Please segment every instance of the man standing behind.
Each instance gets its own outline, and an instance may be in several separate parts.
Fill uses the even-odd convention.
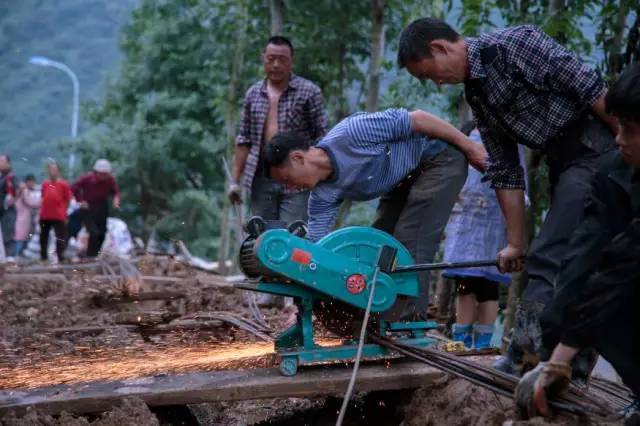
[[[552,348],[542,346],[538,316],[544,305],[550,301],[554,292],[554,281],[566,254],[568,239],[581,221],[583,205],[588,196],[591,182],[599,166],[612,153],[614,121],[604,110],[605,85],[597,71],[583,63],[577,56],[533,26],[527,25],[508,28],[475,37],[464,38],[443,21],[431,18],[423,18],[413,22],[402,32],[399,44],[398,64],[419,80],[430,79],[438,84],[464,84],[466,98],[471,108],[491,160],[486,177],[495,189],[507,226],[507,246],[497,254],[501,271],[521,270],[525,250],[524,221],[524,173],[518,161],[518,143],[546,152],[551,190],[551,206],[539,233],[533,241],[527,255],[526,266],[529,282],[522,296],[522,303],[516,314],[514,331],[508,354],[495,366],[504,371],[513,372],[526,353],[535,354],[545,359]]]
[[[324,134],[328,125],[320,88],[313,83],[292,73],[293,47],[287,37],[275,36],[268,39],[263,55],[265,79],[256,83],[246,92],[240,128],[236,143],[231,182],[228,191],[229,200],[235,204],[241,203],[241,185],[251,193],[251,213],[269,220],[282,220],[289,223],[295,220],[306,220],[309,191],[287,191],[283,185],[269,178],[263,162],[263,151],[271,139],[278,131],[299,131],[310,144]]]
[[[58,262],[64,261],[64,253],[66,246],[66,233],[67,211],[72,195],[69,185],[64,179],[60,178],[59,167],[57,163],[50,163],[47,168],[49,179],[43,182],[41,192],[42,196],[40,212],[40,238],[41,260],[46,261],[48,257],[47,252],[50,231],[53,227],[56,239],[56,251],[58,258]]]
[[[109,214],[109,197],[112,197],[112,204],[114,208],[119,209],[120,205],[120,195],[118,186],[115,179],[111,173],[112,171],[109,161],[105,159],[99,159],[95,162],[94,170],[80,177],[72,186],[72,191],[82,210],[84,218],[83,222],[90,236],[87,252],[87,257],[93,257],[97,256],[106,236],[107,228],[107,221]]]

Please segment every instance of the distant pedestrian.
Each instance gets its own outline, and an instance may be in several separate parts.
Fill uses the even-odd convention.
[[[0,154],[0,224],[2,232],[2,242],[4,245],[4,250],[6,254],[12,254],[11,245],[14,237],[16,213],[14,205],[16,192],[16,180],[12,171],[11,160],[8,154]]]
[[[15,203],[16,213],[14,244],[13,256],[16,258],[20,256],[26,245],[33,231],[34,217],[34,213],[40,204],[40,199],[36,187],[36,181],[34,175],[28,175],[19,186],[16,195]]]
[[[67,182],[60,177],[59,166],[55,163],[50,163],[47,169],[49,178],[43,182],[41,191],[42,199],[40,213],[40,248],[41,260],[45,261],[49,258],[47,252],[50,230],[53,228],[56,238],[56,252],[59,262],[64,261],[64,252],[66,248],[66,233],[67,211],[72,195],[70,188]]]
[[[76,199],[80,204],[80,208],[83,219],[83,223],[89,234],[89,241],[87,252],[87,257],[93,257],[97,256],[105,239],[107,230],[107,221],[110,209],[109,202],[109,197],[114,208],[119,209],[120,205],[120,195],[118,186],[112,172],[111,164],[105,159],[100,159],[95,162],[93,171],[87,173],[80,177],[72,186],[72,191]]]

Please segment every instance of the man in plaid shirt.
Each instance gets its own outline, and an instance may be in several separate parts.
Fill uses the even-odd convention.
[[[605,85],[598,73],[586,65],[574,54],[533,26],[527,25],[508,28],[476,37],[463,38],[445,22],[430,17],[413,21],[401,34],[397,62],[419,80],[429,79],[439,84],[464,84],[466,98],[471,108],[491,160],[485,178],[491,181],[506,219],[508,245],[497,254],[500,269],[507,272],[520,270],[525,251],[524,222],[524,173],[518,162],[517,143],[546,152],[551,188],[551,206],[540,232],[532,242],[527,255],[526,265],[529,281],[515,319],[515,327],[509,351],[495,366],[511,373],[526,351],[546,359],[551,348],[542,347],[538,314],[553,296],[555,279],[564,258],[569,238],[581,220],[584,203],[596,170],[613,152],[616,123],[604,110]]]
[[[288,223],[299,219],[307,221],[308,191],[289,192],[285,190],[284,186],[269,178],[262,162],[262,153],[272,137],[279,131],[300,131],[311,144],[325,133],[327,126],[327,119],[321,91],[315,84],[292,73],[293,46],[287,38],[273,35],[268,41],[263,54],[263,62],[266,79],[257,82],[246,92],[240,128],[237,136],[231,183],[228,190],[228,195],[232,203],[239,204],[242,200],[242,186],[251,193],[251,213],[270,220],[282,220]]]

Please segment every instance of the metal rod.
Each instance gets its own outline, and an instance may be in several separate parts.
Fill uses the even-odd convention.
[[[424,271],[446,269],[471,268],[474,267],[497,266],[497,262],[496,258],[491,260],[470,261],[462,262],[446,262],[436,263],[418,264],[406,266],[398,266],[390,273],[416,272],[419,271]]]

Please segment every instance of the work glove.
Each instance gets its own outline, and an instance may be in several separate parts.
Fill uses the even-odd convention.
[[[229,199],[229,201],[233,204],[241,204],[242,202],[242,194],[241,187],[238,183],[234,182],[231,182],[227,190],[227,195]]]
[[[534,369],[526,373],[521,379],[515,390],[515,398],[520,416],[525,419],[539,415],[550,417],[552,414],[548,404],[548,399],[556,396],[568,389],[571,379],[571,367],[569,364],[560,362],[540,362]]]

